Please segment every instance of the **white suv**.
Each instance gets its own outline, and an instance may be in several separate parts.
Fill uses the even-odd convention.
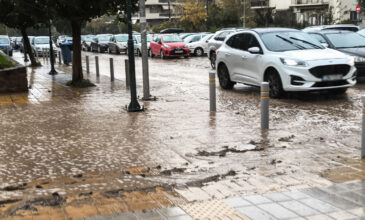
[[[278,98],[282,96],[285,91],[300,91],[331,90],[336,93],[344,93],[347,88],[356,84],[356,71],[353,58],[337,51],[323,47],[319,42],[312,38],[306,33],[294,29],[272,28],[258,28],[234,33],[227,37],[224,43],[217,51],[217,58],[216,63],[220,86],[224,89],[232,89],[235,83],[242,83],[255,86],[260,86],[261,82],[266,81],[270,82],[270,96],[274,98]]]

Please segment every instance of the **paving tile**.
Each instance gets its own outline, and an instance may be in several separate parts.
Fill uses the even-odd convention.
[[[348,219],[351,220],[365,220],[365,217],[355,217],[357,218]]]
[[[356,216],[348,212],[344,211],[339,211],[341,212],[329,213],[328,215],[337,220],[345,220],[355,218]]]
[[[166,218],[156,210],[146,210],[148,211],[142,210],[144,211],[140,211],[134,212],[134,215],[136,215],[138,219],[139,220],[165,220]]]
[[[286,201],[284,202],[280,202],[279,204],[288,209],[294,212],[300,216],[310,216],[314,215],[321,214],[320,212],[314,209],[313,209],[306,205],[300,202],[296,201]]]
[[[266,193],[268,194],[264,194],[263,196],[273,201],[278,202],[292,200],[291,198],[282,193]]]
[[[237,197],[235,198],[224,199],[223,201],[230,206],[235,208],[238,207],[248,206],[252,205],[252,204],[245,200],[241,198]]]
[[[346,192],[350,190],[348,188],[343,185],[345,184],[334,184],[334,185],[327,187],[322,188],[320,189],[329,193],[336,194],[343,192]]]
[[[301,190],[302,192],[307,194],[313,197],[314,198],[321,200],[327,203],[329,203],[338,208],[343,209],[349,209],[358,207],[359,206],[355,203],[345,199],[341,196],[340,196],[323,191],[317,188],[311,188],[313,189],[309,189]]]
[[[322,215],[318,215],[306,217],[307,220],[333,220],[333,218],[328,216],[329,215],[320,214]]]
[[[168,217],[167,220],[195,220],[193,218],[188,215],[179,215],[181,216]]]
[[[267,203],[271,203],[272,202],[271,200],[260,195],[254,195],[250,196],[246,196],[242,198],[256,205],[261,204]]]
[[[339,209],[329,204],[317,199],[313,198],[306,198],[299,201],[310,207],[323,213],[326,213],[339,211]]]
[[[311,197],[309,196],[308,195],[301,192],[297,190],[291,190],[293,191],[282,192],[286,195],[292,198],[293,199],[298,200],[306,198],[307,198]]]
[[[345,183],[342,185],[341,186],[346,188],[350,191],[362,188],[365,188],[365,181],[353,181]]]
[[[361,208],[357,208],[349,210],[347,211],[355,215],[356,216],[365,216],[365,208],[363,207]]]
[[[254,206],[249,206],[247,207],[243,207],[237,208],[238,211],[252,220],[273,220],[277,219],[275,218],[264,211]]]
[[[166,208],[162,208],[157,210],[158,212],[164,216],[169,217],[177,216],[182,215],[186,215],[186,214],[181,208],[177,207],[170,207]]]
[[[271,204],[266,204],[258,205],[258,207],[264,210],[270,214],[271,215],[279,219],[284,219],[300,217],[298,215],[291,211],[278,204],[274,203],[269,203]]]
[[[365,196],[363,196],[353,192],[343,192],[345,193],[340,193],[339,195],[354,203],[355,203],[361,206],[365,206]]]

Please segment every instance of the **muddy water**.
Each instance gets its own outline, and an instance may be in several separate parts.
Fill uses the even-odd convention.
[[[235,170],[235,179],[246,181],[258,176],[273,179],[284,176],[292,179],[291,185],[312,186],[325,182],[317,179],[319,174],[327,170],[347,165],[341,158],[358,159],[360,142],[361,96],[365,94],[365,84],[360,84],[348,90],[347,94],[338,96],[327,94],[291,94],[285,99],[270,100],[270,131],[264,134],[260,130],[259,89],[237,84],[232,91],[225,91],[217,87],[217,114],[209,114],[208,85],[209,60],[205,57],[195,57],[187,59],[174,59],[162,60],[158,58],[150,59],[151,94],[157,97],[158,101],[147,102],[139,101],[147,108],[145,112],[136,114],[128,113],[123,109],[129,102],[129,91],[125,87],[124,63],[125,55],[99,54],[101,79],[95,79],[94,54],[83,53],[90,56],[90,79],[96,83],[98,87],[82,90],[72,90],[59,85],[69,78],[63,75],[56,76],[53,83],[47,73],[49,65],[30,71],[33,85],[31,92],[38,93],[39,104],[31,104],[0,107],[0,132],[2,136],[0,143],[0,188],[10,185],[33,182],[43,179],[70,177],[83,173],[97,173],[98,181],[92,180],[84,184],[54,186],[60,192],[84,191],[93,190],[103,191],[126,186],[131,188],[164,184],[169,185],[183,185],[189,182],[208,178],[218,174],[222,175]],[[139,166],[152,168],[160,166],[162,171],[182,167],[184,171],[167,175],[138,176],[124,175],[122,171],[129,168]],[[142,80],[141,59],[136,57],[137,93],[142,97]],[[112,84],[108,81],[110,56],[114,58],[116,83]],[[42,195],[50,192],[38,188],[29,193]],[[15,191],[13,195],[0,193],[0,198],[23,196]],[[58,70],[70,73],[70,67],[57,65]],[[288,186],[284,183],[277,182],[277,191]],[[214,152],[224,152],[227,149],[233,149],[221,155]],[[60,101],[50,101],[47,96],[55,98]],[[203,156],[200,152],[207,152]]]

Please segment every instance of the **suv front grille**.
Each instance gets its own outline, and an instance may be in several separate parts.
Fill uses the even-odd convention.
[[[327,81],[319,82],[315,83],[312,87],[325,87],[340,86],[346,85],[349,83],[345,80],[341,80],[337,81]]]
[[[348,65],[342,64],[340,65],[332,65],[320,66],[312,68],[309,70],[311,74],[318,78],[322,78],[322,76],[327,75],[336,75],[340,74],[344,76],[347,75],[350,70],[351,67]]]

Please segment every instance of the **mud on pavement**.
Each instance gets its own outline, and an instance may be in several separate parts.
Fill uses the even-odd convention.
[[[15,214],[45,210],[50,207],[32,203],[39,198],[50,198],[54,192],[66,201],[53,209],[60,213],[75,211],[82,200],[87,204],[81,213],[103,212],[93,206],[100,199],[100,210],[106,208],[103,204],[116,202],[112,209],[122,211],[142,207],[147,208],[175,203],[260,193],[290,189],[329,185],[333,183],[363,178],[364,167],[360,159],[361,98],[365,93],[365,84],[358,84],[344,95],[336,96],[328,93],[318,94],[290,94],[284,99],[270,100],[270,131],[261,133],[259,110],[260,96],[258,88],[238,85],[230,92],[217,87],[217,111],[215,115],[209,112],[208,89],[210,67],[206,57],[185,59],[150,59],[150,76],[151,94],[157,97],[157,101],[140,101],[148,110],[137,114],[127,113],[124,109],[130,100],[124,77],[124,56],[100,54],[100,77],[96,78],[94,69],[85,77],[96,83],[96,87],[85,89],[71,89],[64,85],[70,78],[71,67],[57,66],[59,73],[56,77],[48,76],[49,64],[45,63],[43,67],[28,70],[30,86],[29,94],[16,94],[6,94],[0,98],[1,137],[0,142],[0,208],[8,215],[10,210],[16,210]],[[141,58],[136,58],[137,88],[138,94],[142,93]],[[116,82],[111,83],[109,76],[109,57],[114,57]],[[129,205],[125,200],[136,201],[143,205]],[[15,58],[21,60],[21,55],[14,54]],[[106,192],[115,192],[108,194],[110,198],[104,196]],[[164,202],[158,202],[155,198],[161,198]],[[94,66],[92,58],[89,65]]]

